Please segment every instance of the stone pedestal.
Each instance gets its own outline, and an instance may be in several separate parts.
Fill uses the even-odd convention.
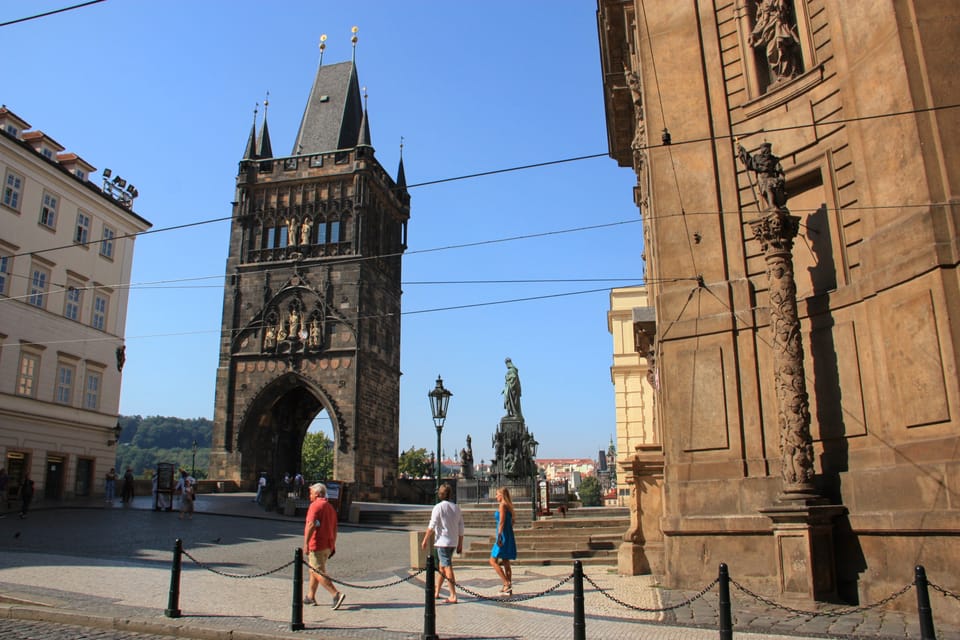
[[[779,590],[781,598],[808,601],[836,601],[837,591],[833,538],[834,519],[846,513],[846,508],[838,505],[816,504],[803,500],[792,501],[783,500],[772,506],[763,509],[759,512],[773,520]]]
[[[618,550],[618,574],[623,575],[663,574],[665,564],[663,537],[659,524],[663,513],[663,481],[664,459],[661,445],[638,445],[633,457],[619,462],[623,477],[631,488],[632,498],[630,502],[630,527],[624,535]]]

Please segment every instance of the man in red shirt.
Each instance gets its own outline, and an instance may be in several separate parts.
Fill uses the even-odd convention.
[[[305,605],[317,605],[315,598],[318,585],[322,584],[332,597],[332,608],[335,610],[340,608],[345,598],[344,594],[338,591],[327,575],[326,561],[335,554],[335,546],[337,531],[337,512],[326,498],[327,493],[326,486],[320,482],[310,486],[309,493],[311,502],[306,515],[303,551],[310,568],[308,595],[302,600]]]

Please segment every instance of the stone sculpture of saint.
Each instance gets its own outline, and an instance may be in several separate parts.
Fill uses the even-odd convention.
[[[743,146],[738,145],[738,157],[748,170],[756,172],[760,195],[769,209],[775,208],[779,209],[784,208],[786,204],[785,175],[779,158],[771,153],[771,143],[765,141],[757,153],[751,156]]]
[[[506,358],[505,363],[507,368],[507,372],[505,376],[505,385],[502,393],[504,396],[504,407],[507,412],[507,416],[522,419],[521,404],[521,387],[518,370],[512,362],[510,358]]]
[[[299,337],[300,329],[300,317],[296,308],[292,308],[288,317],[289,327],[289,335],[291,338],[295,338]]]
[[[298,238],[298,222],[296,217],[291,217],[286,220],[288,235],[287,233],[288,240],[288,244],[296,247]]]
[[[320,346],[320,330],[318,321],[315,319],[310,323],[309,336],[309,346],[312,348],[316,348]]]
[[[755,26],[748,39],[749,44],[755,48],[764,48],[767,62],[775,82],[791,79],[802,72],[802,63],[800,43],[792,17],[792,10],[789,0],[761,0],[758,4]]]
[[[305,217],[300,230],[300,245],[306,245],[310,244],[313,221],[309,216]]]

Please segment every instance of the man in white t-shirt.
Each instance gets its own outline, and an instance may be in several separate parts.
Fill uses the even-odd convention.
[[[258,504],[262,504],[261,500],[267,485],[267,480],[266,473],[262,472],[258,481],[257,490],[255,501]]]
[[[442,584],[445,578],[449,583],[450,596],[444,601],[452,604],[457,602],[456,583],[452,562],[453,553],[462,554],[462,550],[464,531],[464,522],[461,510],[458,505],[448,500],[452,491],[450,485],[445,483],[438,489],[438,497],[440,501],[433,507],[430,522],[422,543],[422,548],[427,549],[430,539],[435,536],[434,545],[436,549],[440,565],[439,571],[440,577],[435,590],[435,597],[439,598]]]

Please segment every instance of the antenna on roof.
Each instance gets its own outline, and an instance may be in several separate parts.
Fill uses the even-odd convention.
[[[326,46],[325,42],[327,38],[327,34],[322,34],[320,37],[319,50],[320,48],[320,55],[319,66],[322,66],[323,56]]]
[[[357,34],[359,30],[357,26],[353,26],[351,29],[352,36],[351,41],[353,49],[352,60],[355,64],[356,52],[356,47],[358,40]]]

